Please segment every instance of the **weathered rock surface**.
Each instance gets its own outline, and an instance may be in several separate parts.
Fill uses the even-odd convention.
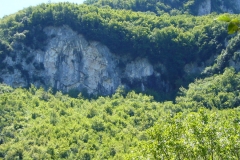
[[[204,15],[212,13],[211,12],[211,0],[204,0],[206,1],[201,1],[203,2],[199,5],[198,14],[199,15]]]
[[[147,79],[155,74],[154,67],[149,63],[147,59],[140,59],[132,60],[125,57],[124,64],[119,66],[119,62],[124,58],[117,56],[109,51],[109,49],[101,43],[92,41],[90,42],[85,39],[83,35],[78,34],[66,25],[62,27],[48,27],[43,30],[48,36],[47,44],[44,49],[44,51],[40,50],[34,50],[25,46],[22,46],[22,50],[19,50],[14,53],[18,57],[7,57],[5,61],[10,69],[2,71],[2,76],[3,82],[15,87],[19,87],[20,86],[25,87],[33,84],[37,86],[50,87],[67,92],[72,89],[76,89],[80,91],[86,90],[89,94],[95,94],[108,95],[114,93],[117,88],[121,85],[127,85],[136,81],[141,82],[138,87],[142,88],[146,84],[147,86]],[[161,77],[158,72],[157,77]]]
[[[223,0],[216,2],[218,3],[217,5],[215,1],[211,0],[203,0],[198,7],[198,15],[204,15],[209,14],[214,10],[213,8],[217,6],[217,9],[219,6],[220,12],[225,12],[239,14],[240,12],[240,0],[232,0],[229,2]]]

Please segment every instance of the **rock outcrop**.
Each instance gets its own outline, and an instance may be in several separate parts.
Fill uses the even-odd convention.
[[[201,15],[199,16],[209,14],[211,13],[211,0],[204,0],[206,1],[202,1],[202,2],[199,6],[198,11],[198,15]]]
[[[221,0],[216,2],[215,0],[203,0],[198,7],[198,15],[206,15],[211,13],[212,12],[217,12],[215,11],[222,13],[226,12],[231,13],[239,14],[240,12],[240,0],[235,0],[227,1]]]
[[[61,27],[48,27],[44,29],[44,31],[48,37],[47,44],[44,48],[44,50],[34,50],[20,44],[22,50],[17,50],[12,54],[18,57],[6,57],[5,62],[8,66],[6,70],[1,71],[3,82],[15,87],[23,86],[24,87],[34,84],[36,86],[51,87],[64,92],[68,92],[73,89],[80,91],[85,91],[89,94],[95,94],[108,95],[114,93],[117,88],[121,85],[128,86],[136,81],[139,82],[139,88],[147,86],[148,77],[156,75],[160,78],[160,73],[156,73],[152,64],[151,65],[147,59],[140,59],[132,60],[127,57],[120,57],[110,52],[108,48],[99,42],[89,41],[86,40],[83,35],[78,34],[67,26]]]

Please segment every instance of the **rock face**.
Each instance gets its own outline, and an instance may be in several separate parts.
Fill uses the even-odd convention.
[[[90,42],[85,39],[83,35],[79,35],[67,26],[57,28],[55,27],[48,27],[44,29],[44,31],[48,37],[47,44],[44,49],[44,51],[40,50],[34,50],[21,44],[17,44],[23,49],[15,51],[17,52],[12,54],[18,57],[6,57],[5,62],[8,66],[6,70],[1,71],[3,82],[15,87],[21,86],[25,87],[31,84],[38,86],[42,86],[46,88],[51,87],[64,92],[68,92],[73,89],[80,91],[85,91],[89,94],[95,94],[108,95],[114,93],[117,88],[121,85],[127,86],[135,81],[140,82],[138,87],[144,88],[147,83],[147,79],[155,74],[153,65],[152,65],[145,59],[140,59],[132,60],[127,58],[119,57],[109,51],[107,47],[98,42]],[[125,59],[122,65],[119,63]],[[160,75],[158,72],[158,78]]]
[[[68,92],[71,89],[87,89],[89,94],[96,93],[107,94],[111,94],[120,84],[119,70],[116,66],[116,59],[113,54],[110,53],[107,47],[97,42],[87,42],[82,35],[78,35],[69,28],[65,26],[66,27],[56,28],[51,27],[45,28],[45,33],[49,36],[54,38],[50,39],[44,54],[44,62],[43,62],[47,72],[46,76],[49,80],[50,86],[54,86],[54,88]]]
[[[216,9],[222,13],[226,12],[231,13],[239,14],[240,12],[240,0],[235,0],[227,1],[221,0],[216,2],[215,0],[203,0],[198,7],[198,15],[204,15],[209,14],[214,11],[216,11]]]
[[[198,15],[204,15],[212,13],[211,12],[211,0],[204,0],[206,1],[202,1],[202,2],[199,6],[198,11]]]
[[[126,75],[131,81],[135,79],[141,80],[146,77],[153,75],[154,70],[152,65],[145,59],[141,59],[137,60],[127,64],[126,66],[125,73]]]

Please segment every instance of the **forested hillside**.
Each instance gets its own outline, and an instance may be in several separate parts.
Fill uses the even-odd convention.
[[[127,1],[103,0],[88,0],[82,5],[67,3],[50,3],[27,8],[16,13],[0,19],[0,154],[0,159],[81,159],[85,160],[114,159],[118,160],[133,159],[219,159],[240,160],[240,93],[239,34],[227,35],[227,25],[216,20],[221,10],[216,5],[224,3],[227,8],[234,2],[215,0],[211,1],[217,12],[203,16],[196,16],[195,8],[201,1],[197,0],[181,1],[160,1],[131,0]],[[84,37],[88,40],[81,39],[86,46],[95,45],[104,46],[100,50],[113,53],[111,57],[121,57],[117,61],[120,69],[126,67],[126,61],[136,68],[136,62],[150,64],[150,70],[155,74],[135,81],[131,79],[121,79],[121,83],[127,82],[116,90],[114,94],[106,96],[96,95],[92,97],[88,95],[86,90],[71,90],[65,93],[45,83],[38,87],[30,84],[36,81],[45,81],[37,76],[31,77],[32,70],[27,70],[31,64],[38,74],[49,71],[41,60],[40,52],[47,56],[47,44],[56,37],[77,33],[76,37]],[[55,58],[50,61],[53,65],[65,66],[76,63],[75,59],[70,59],[67,64],[67,57],[71,54],[61,54],[56,59],[62,59],[61,63],[57,64]],[[20,76],[28,83],[28,87],[14,88],[4,83],[9,83]],[[83,51],[78,49],[72,51],[78,58],[82,60]],[[94,56],[94,48],[90,48],[87,56]],[[46,34],[46,28],[48,28],[54,34]],[[239,15],[229,15],[233,18],[239,19]],[[142,89],[136,88],[135,84],[141,84]],[[52,31],[61,30],[57,35]],[[170,87],[162,88],[163,84]],[[98,66],[92,68],[97,70]]]
[[[0,128],[1,132],[0,139],[0,158],[7,159],[100,159],[145,159],[148,157],[152,159],[182,159],[186,158],[191,159],[227,159],[236,160],[240,158],[240,114],[239,101],[240,73],[236,74],[233,69],[227,69],[223,75],[214,75],[213,77],[199,80],[189,86],[189,89],[181,89],[181,96],[177,97],[176,103],[171,102],[159,103],[154,101],[153,97],[131,92],[126,94],[121,88],[115,94],[110,97],[100,97],[94,100],[83,99],[81,95],[74,99],[59,92],[53,94],[51,90],[45,91],[42,89],[37,89],[33,86],[27,90],[25,89],[12,89],[11,87],[1,84],[0,89],[0,106],[1,111]]]
[[[211,6],[211,12],[224,13],[224,7],[226,8],[230,8],[232,9],[234,13],[239,13],[239,12],[235,3],[238,1],[233,1],[211,0],[170,0],[172,1],[166,0],[115,0],[86,0],[84,4],[89,4],[94,5],[100,7],[110,7],[114,9],[123,9],[137,11],[146,12],[150,12],[154,13],[158,15],[161,15],[165,13],[168,13],[172,15],[181,14],[186,14],[199,15],[198,11],[200,7],[204,7],[208,8],[207,4],[208,5]]]
[[[7,55],[15,59],[16,53],[9,54],[11,50],[18,51],[20,48],[23,56],[28,58],[28,64],[32,60],[28,57],[29,49],[27,48],[44,50],[46,43],[46,36],[42,29],[48,26],[57,26],[68,25],[74,30],[84,35],[87,39],[101,42],[107,46],[114,53],[120,56],[129,56],[134,59],[141,58],[147,58],[155,66],[154,70],[161,74],[161,79],[168,82],[172,92],[176,91],[181,85],[186,85],[192,77],[185,74],[184,68],[186,64],[196,63],[198,67],[204,67],[207,60],[219,53],[225,48],[224,43],[227,36],[227,32],[224,24],[214,20],[218,15],[209,15],[200,17],[189,15],[180,15],[172,16],[165,14],[159,16],[127,10],[117,10],[86,5],[78,5],[67,3],[60,3],[56,4],[42,4],[36,7],[30,7],[15,14],[3,18],[0,22],[0,33],[1,41],[0,41],[2,53],[0,58],[1,64],[1,69],[6,69],[11,72],[15,68],[20,68],[15,66],[9,66],[3,61]],[[155,86],[148,88],[160,91],[162,90],[155,81]],[[29,73],[23,69],[20,71],[28,77]],[[25,44],[27,47],[21,47]]]

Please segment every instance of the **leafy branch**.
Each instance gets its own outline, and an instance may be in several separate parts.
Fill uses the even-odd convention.
[[[225,14],[221,15],[215,20],[226,22],[228,23],[228,34],[232,34],[239,31],[240,29],[239,24],[240,26],[240,22],[239,19],[235,18],[231,18],[229,15]]]

